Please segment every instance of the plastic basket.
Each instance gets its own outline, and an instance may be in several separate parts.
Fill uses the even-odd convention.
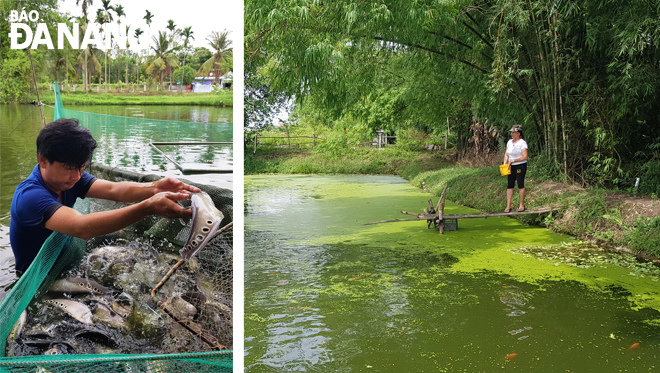
[[[449,219],[444,219],[444,231],[457,231],[458,227],[458,219],[452,218],[447,218]]]

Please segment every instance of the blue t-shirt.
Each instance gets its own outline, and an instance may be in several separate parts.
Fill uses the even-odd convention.
[[[78,197],[84,198],[90,187],[96,178],[84,171],[79,181],[71,188],[63,192],[63,201],[59,200],[57,194],[48,189],[43,180],[37,164],[27,179],[18,185],[12,199],[10,226],[10,240],[15,259],[15,267],[17,271],[25,272],[38,253],[41,247],[52,231],[45,228],[45,223],[54,213],[61,206],[73,207]]]

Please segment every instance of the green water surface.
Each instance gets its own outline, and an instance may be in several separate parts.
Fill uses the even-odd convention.
[[[325,372],[474,372],[511,371],[581,372],[656,371],[660,354],[658,273],[644,274],[606,262],[588,266],[568,265],[561,261],[527,254],[519,248],[546,245],[573,244],[573,239],[539,227],[528,227],[510,218],[460,219],[458,231],[440,234],[422,222],[403,222],[363,226],[368,222],[406,217],[397,211],[421,212],[430,196],[399,177],[384,176],[276,176],[245,176],[245,365],[248,372],[314,371]],[[445,213],[465,213],[475,211],[447,202]]]

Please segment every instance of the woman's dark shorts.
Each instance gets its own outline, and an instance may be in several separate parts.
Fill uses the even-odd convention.
[[[511,173],[508,177],[508,189],[513,189],[516,181],[517,180],[519,190],[525,188],[524,183],[527,166],[527,162],[524,163],[517,165],[511,165]]]

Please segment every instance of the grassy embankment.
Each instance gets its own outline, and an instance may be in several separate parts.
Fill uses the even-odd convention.
[[[436,151],[409,151],[392,147],[379,151],[372,148],[348,149],[338,154],[321,150],[260,147],[254,155],[253,149],[248,145],[245,156],[245,174],[269,173],[366,174],[394,174],[404,177],[414,185],[436,195],[440,195],[444,187],[448,185],[447,198],[459,204],[485,211],[502,211],[505,206],[505,178],[500,176],[496,164],[479,167],[466,166],[454,161],[451,155]],[[636,253],[660,257],[660,212],[660,200],[649,198],[640,198],[615,191],[591,188],[586,189],[551,180],[543,175],[543,170],[536,168],[534,159],[530,159],[526,184],[527,195],[526,204],[527,209],[558,204],[562,210],[551,215],[523,215],[515,218],[527,224],[541,224],[557,232],[564,233],[583,239],[596,240],[602,244],[619,247],[626,247]],[[651,206],[641,213],[634,207],[641,203]],[[516,188],[513,204],[516,209],[519,199]],[[420,200],[420,209],[425,204]],[[494,157],[495,163],[500,157]]]
[[[62,97],[63,105],[67,106],[78,105],[189,105],[212,106],[222,106],[231,107],[233,104],[233,91],[223,91],[219,93],[184,93],[163,91],[157,92],[112,92],[108,93],[100,92],[91,92],[87,93],[79,91],[77,92],[63,92]],[[52,91],[47,91],[40,94],[41,101],[46,104],[50,105],[54,105],[54,95]],[[29,97],[29,101],[36,100],[36,94]]]

